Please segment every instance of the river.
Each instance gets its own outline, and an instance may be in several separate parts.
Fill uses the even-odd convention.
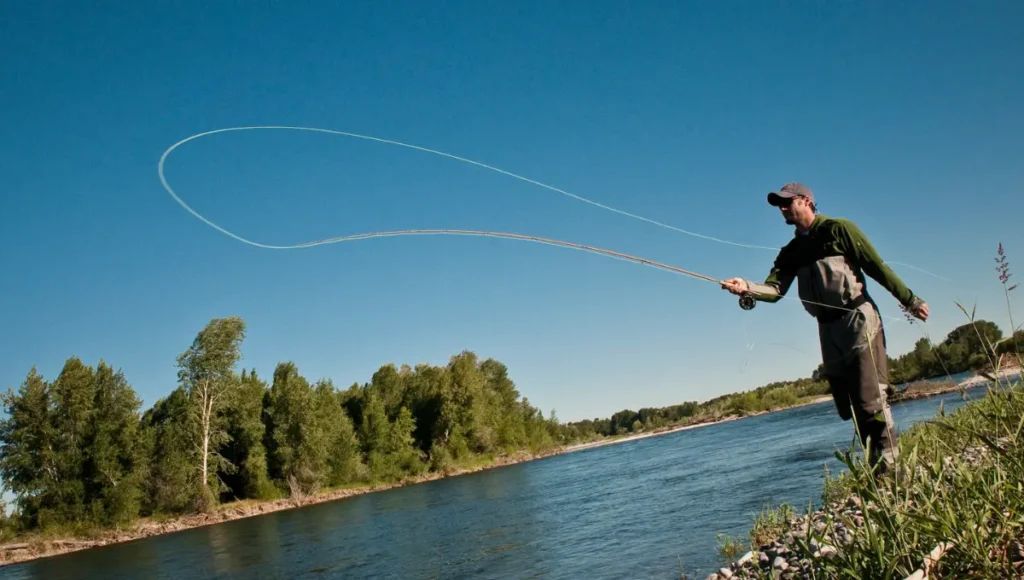
[[[831,401],[660,436],[578,451],[531,462],[126,543],[95,548],[0,568],[0,578],[34,579],[209,578],[679,578],[682,571],[700,579],[718,567],[716,533],[744,536],[755,513],[767,502],[788,501],[801,508],[820,500],[824,465],[839,471],[833,452],[850,446],[852,424],[839,420]],[[958,392],[894,405],[899,430],[935,415],[941,401],[948,411],[963,403]],[[971,397],[982,396],[985,387],[970,390]]]

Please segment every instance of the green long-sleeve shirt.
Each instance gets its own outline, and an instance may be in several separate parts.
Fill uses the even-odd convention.
[[[904,307],[909,308],[919,299],[885,263],[863,232],[850,220],[817,215],[807,233],[796,235],[780,252],[763,284],[748,283],[751,291],[759,301],[776,302],[786,294],[794,280],[798,281],[799,295],[809,313],[816,317],[833,307],[843,308],[866,291],[864,273],[875,280],[898,300]]]

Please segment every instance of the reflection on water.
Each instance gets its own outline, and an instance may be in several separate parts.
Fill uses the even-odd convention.
[[[851,423],[838,420],[832,402],[620,444],[590,449],[518,465],[366,495],[0,568],[0,578],[51,579],[107,578],[509,578],[679,578],[680,571],[705,575],[717,568],[716,534],[745,535],[752,518],[768,502],[788,501],[800,507],[819,500],[825,464],[834,472],[841,468],[832,453],[847,449],[853,440]],[[942,401],[949,412],[962,402],[958,393],[895,405],[893,410],[900,429],[935,415]]]

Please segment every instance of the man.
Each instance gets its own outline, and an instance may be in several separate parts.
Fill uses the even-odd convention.
[[[877,307],[867,291],[865,273],[893,295],[906,310],[921,320],[926,320],[929,313],[927,304],[913,293],[883,261],[867,238],[855,224],[848,220],[818,215],[814,193],[803,184],[791,183],[768,195],[768,204],[778,207],[786,223],[795,227],[795,237],[780,251],[766,280],[760,285],[738,277],[722,281],[723,288],[737,295],[748,293],[761,302],[777,302],[786,294],[794,280],[798,280],[798,294],[807,312],[817,319],[824,370],[840,417],[846,422],[853,417],[870,462],[880,472],[888,470],[897,453],[896,433],[886,394],[888,384],[886,346],[883,326]]]

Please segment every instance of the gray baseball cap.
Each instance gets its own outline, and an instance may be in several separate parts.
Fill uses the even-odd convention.
[[[816,202],[812,192],[806,185],[794,182],[785,184],[778,192],[770,192],[767,196],[768,203],[774,206],[778,206],[783,199],[789,199],[800,196],[806,197],[812,202]]]

